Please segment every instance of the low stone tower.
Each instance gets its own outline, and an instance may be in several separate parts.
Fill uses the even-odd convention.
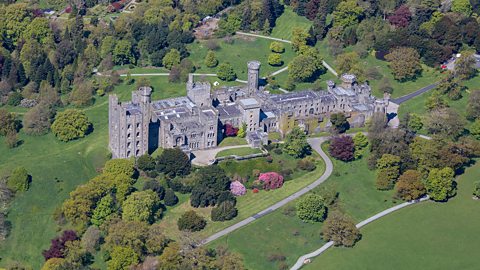
[[[250,96],[252,96],[258,91],[259,87],[259,72],[261,63],[258,61],[249,61],[248,64],[248,83],[247,88],[249,97]]]
[[[211,86],[209,82],[195,82],[194,80],[194,76],[193,74],[189,74],[187,85],[187,94],[188,98],[198,106],[201,107],[207,107],[212,105],[212,101]]]

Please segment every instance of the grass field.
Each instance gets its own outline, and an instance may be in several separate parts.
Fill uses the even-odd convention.
[[[168,211],[160,223],[164,229],[166,234],[174,238],[180,234],[175,223],[181,215],[187,210],[193,209],[208,220],[207,227],[202,231],[195,235],[200,239],[240,221],[262,210],[297,191],[314,181],[324,173],[325,165],[320,159],[317,163],[317,169],[311,172],[295,172],[293,175],[293,180],[286,181],[281,189],[270,191],[261,191],[255,194],[249,189],[246,195],[237,198],[237,202],[238,216],[232,220],[224,222],[214,222],[210,220],[210,214],[211,208],[192,208],[188,201],[179,204],[175,207]],[[259,158],[243,161],[229,161],[221,162],[220,166],[226,169],[227,174],[230,175],[236,172],[242,176],[242,171],[235,171],[231,165],[227,171],[225,164],[237,163],[236,168],[242,167],[251,174],[252,170],[256,168],[252,166],[252,162],[258,162],[258,168],[262,168],[262,172],[270,171],[270,168],[262,165],[268,162],[263,162],[266,158]],[[272,154],[275,164],[281,158],[285,159],[285,156],[279,157]]]
[[[1,258],[0,265],[5,265],[12,261],[20,261],[30,265],[35,269],[39,269],[43,263],[42,250],[47,248],[51,239],[58,233],[53,218],[54,211],[67,197],[69,192],[95,175],[97,169],[102,167],[108,156],[108,97],[97,97],[94,105],[85,109],[86,113],[93,125],[94,131],[85,138],[66,143],[60,142],[51,134],[35,137],[26,135],[20,130],[20,139],[24,142],[16,149],[7,149],[4,142],[4,138],[0,136],[0,175],[7,174],[14,168],[18,166],[24,166],[32,176],[32,183],[30,189],[22,194],[18,194],[11,205],[8,217],[12,224],[12,232],[0,250]],[[153,98],[163,98],[181,95],[185,94],[184,85],[169,84],[165,77],[150,78],[154,87]],[[122,84],[115,89],[121,100],[128,100],[133,87]]]
[[[271,261],[267,258],[273,254],[280,254],[286,257],[285,263],[290,267],[297,260],[299,256],[317,249],[324,243],[320,234],[322,223],[310,224],[301,222],[292,212],[291,208],[295,206],[295,201],[269,215],[214,242],[211,246],[224,245],[241,254],[248,269],[277,269],[281,263]],[[339,192],[339,200],[338,207],[350,215],[357,221],[362,220],[393,205],[392,191],[384,192],[376,190],[374,186],[375,173],[367,169],[366,158],[354,162],[346,163],[334,160],[334,172],[327,181],[314,191],[317,191],[325,187]],[[285,212],[291,212],[288,216]]]
[[[253,154],[258,154],[263,152],[260,149],[256,148],[246,147],[242,147],[244,148],[239,148],[223,150],[218,153],[217,153],[216,157],[222,157],[234,155],[241,156],[245,156]]]
[[[283,66],[270,66],[268,63],[268,56],[271,52],[269,48],[270,44],[273,41],[267,39],[235,36],[231,45],[220,39],[217,42],[220,48],[215,53],[219,63],[229,62],[233,67],[237,75],[238,79],[247,80],[247,62],[251,60],[261,61],[260,76],[264,77],[280,69],[288,64],[295,55],[295,54],[289,45],[285,43],[285,52],[282,54]],[[196,41],[188,46],[190,53],[189,59],[197,66],[196,73],[216,73],[216,68],[209,68],[205,66],[204,61],[206,55],[209,50],[205,41]]]
[[[403,209],[366,226],[362,230],[363,238],[354,248],[333,248],[316,258],[306,269],[393,269],[397,270],[418,269],[478,269],[478,260],[476,256],[480,250],[477,237],[480,226],[480,216],[476,213],[480,212],[480,201],[472,199],[473,183],[480,178],[480,163],[466,170],[465,174],[458,177],[458,195],[446,203],[427,202]]]
[[[223,139],[218,146],[221,147],[229,146],[242,145],[246,145],[247,143],[246,139],[245,138],[235,137],[227,137]]]
[[[292,32],[293,28],[298,27],[308,30],[312,24],[306,17],[299,16],[294,12],[290,6],[285,6],[284,13],[277,19],[275,28],[272,31],[271,36],[274,37],[289,40],[292,38]]]

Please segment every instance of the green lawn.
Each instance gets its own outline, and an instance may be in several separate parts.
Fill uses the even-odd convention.
[[[480,226],[480,201],[472,199],[473,183],[480,178],[480,163],[467,169],[465,174],[458,177],[458,195],[446,203],[427,202],[403,209],[368,225],[362,229],[362,240],[353,248],[333,248],[316,258],[306,269],[406,269],[478,269],[478,260],[476,256],[480,251],[477,237]]]
[[[232,233],[214,242],[211,246],[223,245],[241,254],[248,269],[276,269],[281,262],[272,262],[267,258],[272,254],[283,254],[286,258],[285,263],[290,267],[302,255],[318,248],[324,243],[320,235],[322,223],[313,224],[303,223],[293,214],[283,214],[296,205],[294,201],[286,206],[256,221],[251,224]],[[338,206],[358,221],[362,220],[395,204],[392,199],[392,191],[383,192],[375,189],[375,173],[367,169],[366,158],[354,162],[346,163],[334,160],[334,172],[327,181],[315,190],[317,191],[325,187],[339,192],[339,201]]]
[[[32,184],[29,190],[22,194],[18,194],[12,203],[8,217],[12,224],[12,229],[11,233],[0,250],[1,266],[13,261],[20,261],[30,265],[35,269],[39,269],[43,263],[42,250],[48,248],[50,241],[57,233],[57,226],[53,219],[53,214],[56,208],[68,197],[68,193],[78,185],[84,183],[96,174],[96,170],[102,167],[108,156],[108,97],[97,97],[94,105],[85,109],[87,115],[93,124],[94,131],[84,138],[66,143],[58,141],[51,133],[43,136],[29,136],[20,131],[19,136],[23,143],[16,149],[7,149],[2,136],[0,140],[0,175],[7,173],[17,166],[24,166],[32,176]],[[183,84],[171,84],[163,77],[151,78],[154,89],[153,98],[163,98],[184,95],[185,89]],[[115,93],[119,94],[121,100],[129,100],[133,86],[121,85],[115,88]]]
[[[221,147],[229,146],[242,145],[246,145],[247,143],[246,139],[245,138],[235,137],[227,137],[223,139],[218,146]]]
[[[241,156],[245,156],[253,154],[258,154],[263,152],[260,149],[256,148],[246,147],[242,147],[244,148],[239,148],[223,150],[218,153],[217,153],[216,157],[222,157],[234,155]]]
[[[281,189],[270,191],[261,191],[255,194],[250,190],[243,196],[237,198],[238,216],[232,220],[224,222],[214,222],[210,220],[210,214],[211,208],[192,208],[187,200],[166,213],[166,215],[161,222],[166,234],[174,238],[178,236],[180,232],[177,230],[176,222],[181,215],[187,210],[194,210],[201,215],[205,217],[208,221],[206,228],[195,235],[200,239],[208,236],[240,221],[262,210],[288,196],[306,186],[322,175],[325,169],[324,163],[319,159],[317,162],[317,169],[311,172],[295,172],[293,175],[293,180],[286,181]],[[228,161],[220,162],[220,166],[224,168],[230,177],[235,173],[242,175],[241,168],[251,174],[253,169],[258,168],[263,172],[272,171],[272,167],[265,167],[266,163],[265,158],[259,158],[242,161]],[[294,160],[288,161],[285,155],[278,156],[272,154],[274,160],[271,164],[278,163],[279,160],[284,160],[285,166],[290,167],[295,163]],[[233,166],[230,164],[241,164]],[[239,169],[239,171],[234,170],[233,168]],[[254,163],[259,164],[254,167]]]
[[[260,75],[263,77],[268,75],[277,70],[282,68],[288,64],[295,55],[295,54],[289,45],[285,43],[285,51],[282,55],[282,59],[284,62],[284,66],[270,66],[267,61],[270,51],[269,46],[272,41],[267,39],[247,37],[235,36],[232,44],[225,43],[222,39],[216,40],[220,48],[215,53],[219,63],[228,62],[232,65],[239,79],[243,80],[247,80],[247,62],[251,60],[257,60],[261,62]],[[197,66],[196,73],[216,73],[216,68],[209,68],[205,66],[204,61],[206,55],[209,50],[206,45],[206,41],[196,41],[188,46],[190,53],[189,59]]]
[[[290,6],[285,6],[284,12],[276,21],[276,25],[272,31],[271,36],[274,37],[289,40],[292,38],[292,32],[293,28],[298,27],[308,30],[312,24],[308,19],[302,16],[297,15]]]

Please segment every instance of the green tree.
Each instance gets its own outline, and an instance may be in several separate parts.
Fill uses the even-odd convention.
[[[122,207],[123,212],[122,217],[123,220],[132,221],[140,221],[152,223],[155,219],[155,217],[159,217],[161,214],[160,201],[157,194],[151,190],[144,191],[138,191],[133,193],[123,202]]]
[[[382,190],[387,190],[392,189],[394,185],[400,174],[400,162],[401,160],[399,156],[388,154],[383,154],[381,158],[377,160],[377,165],[378,172],[376,180],[376,185],[377,189]]]
[[[154,158],[148,154],[144,154],[137,159],[137,167],[139,170],[146,171],[150,171],[155,169],[155,167],[156,163]]]
[[[181,176],[188,175],[191,169],[191,163],[190,159],[181,149],[177,148],[173,148],[171,149],[166,149],[162,152],[160,156],[157,157],[156,164],[156,170],[163,173],[172,178],[177,176]]]
[[[415,170],[407,170],[399,177],[398,181],[395,186],[395,190],[396,192],[395,196],[403,200],[408,201],[414,200],[418,199],[424,195],[425,195],[426,191],[424,184],[422,182],[422,174]]]
[[[103,38],[102,43],[100,49],[100,56],[103,58],[107,57],[107,55],[112,54],[115,47],[115,38],[112,36],[107,36]]]
[[[456,77],[457,77],[461,80],[467,80],[474,77],[476,75],[477,71],[476,66],[475,68],[476,62],[476,61],[474,57],[474,52],[470,51],[462,52],[462,53],[460,57],[456,59],[454,72]],[[456,2],[458,1],[453,1]]]
[[[30,135],[42,135],[48,133],[49,130],[54,118],[55,110],[51,106],[41,103],[34,107],[29,110],[24,116],[23,121],[23,128],[25,132]]]
[[[360,63],[360,59],[359,55],[355,52],[346,52],[337,56],[336,61],[338,69],[341,73],[352,73],[352,71],[357,70]]]
[[[213,50],[209,50],[205,58],[204,62],[207,67],[212,68],[217,66],[218,65],[218,61],[216,57],[215,52]]]
[[[404,47],[399,47],[394,49],[384,57],[389,62],[389,66],[395,79],[400,81],[404,81],[413,79],[417,77],[421,73],[422,69],[421,61],[420,60],[420,56],[416,50],[412,48]]]
[[[8,112],[6,109],[0,108],[0,136],[5,136],[9,133],[14,132],[16,133],[20,128],[20,121],[16,119],[16,115],[13,113]]]
[[[333,18],[334,26],[339,26],[344,28],[358,24],[360,18],[363,12],[362,8],[358,6],[357,1],[353,0],[347,0],[339,3],[333,13]]]
[[[111,194],[107,194],[107,195],[103,197],[97,205],[93,213],[91,220],[92,225],[101,226],[114,212],[114,202],[112,197]]]
[[[66,142],[75,139],[84,137],[88,132],[92,126],[84,112],[78,110],[72,109],[68,109],[58,113],[56,117],[54,122],[51,127],[53,134],[59,139]]]
[[[446,167],[442,169],[431,169],[425,182],[426,189],[428,194],[432,200],[437,201],[445,201],[449,198],[455,195],[456,193],[454,182],[454,170],[448,167]]]
[[[452,109],[448,108],[432,110],[427,117],[425,123],[428,132],[431,134],[437,135],[443,138],[455,139],[462,135],[466,124],[464,118],[456,111]]]
[[[149,234],[149,225],[144,222],[134,221],[114,220],[117,221],[109,225],[107,234],[105,238],[105,242],[102,248],[111,253],[115,247],[118,246],[127,247],[133,249],[138,256],[143,255],[145,251],[147,238]]]
[[[129,177],[129,178],[133,177],[135,173],[134,162],[134,161],[127,159],[113,159],[106,162],[103,169],[103,173],[107,175],[113,175],[115,176],[120,175],[124,175]]]
[[[325,241],[333,241],[335,246],[340,246],[351,247],[360,239],[361,235],[355,224],[351,218],[337,211],[329,213],[329,214],[322,228],[323,237]]]
[[[292,41],[292,47],[295,52],[301,51],[300,50],[301,48],[307,44],[307,40],[309,37],[309,36],[308,32],[304,29],[299,27],[295,27],[292,31],[292,38],[291,43]]]
[[[453,0],[452,3],[451,10],[454,12],[460,13],[468,17],[472,15],[472,6],[469,0]]]
[[[0,17],[0,33],[3,33],[3,38],[6,41],[11,41],[12,45],[16,46],[18,41],[21,37],[23,31],[27,28],[31,21],[30,11],[27,3],[22,3],[14,3],[4,6],[0,7],[0,14],[3,14]]]
[[[24,37],[26,40],[31,39],[35,39],[40,43],[43,45],[49,46],[53,46],[53,33],[49,25],[49,20],[46,18],[40,17],[36,17],[27,27],[23,33]]]
[[[176,65],[180,64],[181,57],[179,51],[175,49],[172,49],[163,57],[162,62],[163,66],[168,69],[171,70],[174,65]]]
[[[67,263],[66,263],[64,258],[51,258],[47,260],[42,267],[41,270],[63,270],[67,268],[65,267],[68,267]],[[17,268],[20,269],[26,269],[24,268]]]
[[[296,205],[296,214],[302,221],[311,223],[316,222],[323,222],[326,216],[326,208],[324,204],[324,201],[322,197],[316,194],[309,194],[305,196],[302,196]]]
[[[268,64],[274,66],[280,66],[284,63],[283,62],[281,58],[281,54],[277,53],[270,53],[268,57]]]
[[[130,41],[126,40],[121,40],[116,43],[116,44],[113,50],[113,61],[117,64],[123,65],[125,64],[134,63],[135,59],[132,52],[132,45]]]
[[[308,56],[303,55],[299,55],[290,62],[288,66],[288,74],[289,78],[294,82],[306,82],[314,79],[319,70],[316,59]]]
[[[184,231],[192,231],[192,232],[201,230],[205,227],[207,222],[206,221],[203,217],[199,216],[195,211],[191,210],[186,212],[178,219],[177,224],[179,230]]]
[[[177,204],[178,202],[178,198],[175,193],[172,189],[169,188],[165,190],[164,202],[166,206],[173,206]]]
[[[350,126],[346,116],[342,113],[335,113],[330,115],[330,122],[331,122],[336,132],[341,133],[343,133],[350,128]]]
[[[468,121],[469,120],[474,120],[480,117],[480,91],[478,90],[474,90],[473,92],[472,90],[468,100],[466,112]]]
[[[159,257],[160,270],[182,270],[181,266],[184,259],[181,255],[180,251],[180,247],[178,243],[176,242],[172,242],[167,246],[163,252]]]
[[[224,201],[217,206],[211,210],[211,217],[212,221],[225,221],[230,220],[237,216],[238,212],[236,208],[235,209],[235,204],[231,201]]]
[[[407,113],[405,117],[406,125],[406,126],[409,130],[417,132],[421,130],[423,128],[423,124],[422,119],[418,114],[412,113]]]
[[[228,63],[222,63],[218,66],[217,71],[217,75],[219,79],[226,81],[234,81],[236,78],[236,74],[231,64],[227,62]]]
[[[282,43],[277,41],[273,41],[272,43],[271,41],[269,48],[272,52],[277,53],[282,53],[286,50],[285,49]]]
[[[302,158],[310,153],[311,149],[310,146],[307,141],[305,132],[300,128],[298,127],[294,127],[291,131],[291,132],[287,134],[283,148],[286,153],[297,158]]]
[[[470,133],[471,134],[478,140],[480,140],[480,119],[476,119],[472,125],[471,125],[469,129]]]
[[[23,167],[18,167],[13,170],[11,175],[9,176],[7,180],[7,187],[13,191],[18,192],[28,191],[30,179],[31,178],[28,174],[27,170]]]
[[[242,138],[244,138],[246,135],[247,125],[246,123],[242,123],[242,124],[239,129],[237,133],[237,137]]]
[[[354,148],[354,153],[355,159],[359,159],[363,155],[365,150],[368,145],[368,137],[362,133],[360,132],[359,131],[353,138],[355,149]]]
[[[107,269],[110,270],[123,270],[130,269],[131,266],[139,263],[139,258],[137,254],[132,248],[128,247],[126,247],[116,246],[113,250],[111,254],[111,258],[107,263]]]
[[[474,187],[473,194],[475,197],[480,198],[480,181],[478,181],[474,183]]]

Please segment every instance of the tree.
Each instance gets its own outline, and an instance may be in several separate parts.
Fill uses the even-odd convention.
[[[324,69],[318,66],[318,59],[315,59],[310,56],[304,55],[299,55],[292,60],[288,65],[289,79],[295,82],[307,82],[316,79],[317,75],[324,71]]]
[[[13,106],[17,106],[20,105],[20,104],[23,99],[23,98],[21,94],[22,93],[14,92],[8,96],[7,105]]]
[[[101,233],[100,229],[96,226],[90,226],[85,232],[82,237],[81,240],[82,247],[88,252],[94,254],[100,247]]]
[[[242,123],[242,124],[239,129],[237,133],[237,137],[242,138],[244,138],[246,135],[247,126],[246,123]]]
[[[8,133],[13,132],[17,132],[20,128],[20,121],[16,119],[16,115],[13,113],[8,112],[6,109],[0,108],[0,136],[6,136]]]
[[[480,91],[478,90],[474,90],[476,91],[471,91],[471,93],[469,97],[467,107],[466,109],[467,119],[472,120],[474,120],[480,117]],[[1,128],[0,130],[0,135],[1,133]],[[0,110],[0,115],[1,115],[1,112]],[[0,119],[0,123],[1,123],[1,120]]]
[[[389,22],[396,27],[404,28],[407,27],[412,16],[412,15],[408,6],[407,5],[403,5],[396,9],[395,11],[392,15],[388,17]]]
[[[336,132],[340,133],[344,133],[345,131],[349,129],[350,126],[346,116],[342,113],[335,113],[330,116],[330,121],[332,124]]]
[[[337,211],[335,211],[331,213],[330,212],[322,228],[323,237],[325,241],[333,241],[335,246],[340,246],[351,247],[360,239],[361,235],[359,231],[356,227],[352,219],[341,213]]]
[[[114,248],[118,246],[127,247],[133,249],[138,256],[143,255],[146,248],[146,240],[149,234],[149,226],[146,222],[132,221],[127,221],[115,219],[108,227],[108,231],[105,238],[105,242],[102,248],[109,252],[112,252]]]
[[[260,173],[258,180],[261,183],[264,190],[272,190],[280,188],[283,186],[284,178],[283,176],[278,173],[274,172],[269,172],[265,173]]]
[[[281,58],[281,54],[277,53],[270,53],[268,57],[268,64],[274,66],[280,66],[284,63],[283,62]]]
[[[191,169],[191,164],[190,159],[181,149],[177,148],[173,148],[169,149],[165,149],[160,156],[157,157],[156,164],[156,170],[161,172],[172,178],[176,176],[183,176],[189,174]]]
[[[471,125],[469,129],[470,133],[471,134],[478,140],[480,140],[480,119],[476,119],[472,125]]]
[[[474,187],[473,194],[475,197],[480,198],[480,181],[479,183],[478,181],[474,183]]]
[[[164,198],[164,202],[166,206],[173,206],[177,204],[178,202],[178,198],[175,194],[175,193],[172,189],[168,188],[169,189],[166,189]]]
[[[195,211],[191,210],[186,212],[178,219],[177,224],[179,230],[184,231],[189,231],[193,232],[202,230],[206,225],[206,220],[202,217],[198,215]]]
[[[368,145],[368,137],[362,133],[360,132],[353,137],[354,147],[354,155],[355,159],[356,159],[360,158],[363,154],[365,150]]]
[[[358,24],[359,20],[363,13],[363,9],[356,4],[358,3],[354,0],[347,0],[339,3],[333,13],[333,18],[334,26],[339,26],[344,28]]]
[[[445,108],[443,109],[437,109],[430,112],[425,122],[425,125],[429,133],[434,135],[438,135],[444,138],[456,139],[464,132],[465,122],[463,118],[454,110],[449,108]]]
[[[304,29],[299,27],[295,27],[292,31],[292,38],[291,42],[292,46],[292,49],[296,52],[300,51],[301,48],[307,45],[307,40],[309,37],[309,36],[308,32]]]
[[[425,185],[428,194],[432,200],[437,201],[445,201],[456,194],[456,190],[454,179],[454,170],[448,167],[446,167],[442,169],[436,169],[438,168],[431,169],[426,180]]]
[[[405,201],[409,201],[418,199],[424,195],[425,195],[426,191],[425,187],[422,182],[422,174],[415,170],[407,170],[399,177],[398,181],[395,186],[395,190],[396,192],[395,196]]]
[[[161,185],[158,181],[154,179],[150,179],[145,182],[143,188],[144,192],[146,190],[151,190],[157,193],[158,196],[160,200],[163,200],[165,195],[165,187]]]
[[[76,107],[85,107],[93,104],[93,92],[94,88],[92,83],[88,81],[85,81],[76,85],[75,85],[73,90],[70,94],[69,99],[72,104]]]
[[[341,160],[345,162],[351,161],[354,159],[354,155],[355,147],[352,137],[348,136],[342,136],[338,137],[334,137],[331,141],[330,145],[329,146],[329,154],[333,157],[337,159]]]
[[[460,13],[464,15],[466,17],[470,17],[472,14],[472,6],[469,0],[453,0],[452,3],[451,10],[454,12]]]
[[[311,153],[311,148],[307,141],[305,133],[302,129],[298,127],[294,127],[291,131],[291,132],[287,134],[283,148],[286,153],[297,158],[302,158],[307,155]]]
[[[101,226],[114,212],[114,201],[111,194],[107,194],[107,195],[103,197],[97,205],[93,213],[91,220],[92,225]]]
[[[207,54],[204,61],[205,65],[210,68],[216,67],[218,65],[218,61],[216,57],[215,52],[213,50],[209,50]]]
[[[416,50],[412,48],[404,47],[399,47],[394,49],[384,57],[389,62],[389,66],[395,79],[400,81],[404,81],[414,79],[417,75],[421,73],[422,69],[420,60],[420,56]]]
[[[326,216],[326,209],[323,198],[319,195],[315,194],[309,194],[305,196],[302,196],[296,205],[296,214],[302,221],[311,223],[318,222],[323,222]]]
[[[137,254],[132,248],[128,247],[126,247],[116,246],[113,250],[111,254],[111,258],[107,263],[107,269],[110,270],[121,270],[130,269],[131,266],[139,263],[139,258]]]
[[[23,192],[28,190],[31,179],[31,178],[30,174],[29,176],[27,170],[23,167],[18,167],[13,170],[11,175],[8,177],[7,181],[7,185],[9,189],[15,192]]]
[[[426,103],[425,101],[425,106],[427,110],[431,112],[435,110],[438,110],[443,109],[448,107],[447,101],[443,95],[436,91],[435,91],[428,97]],[[468,106],[467,109],[468,111]]]
[[[412,113],[406,113],[402,119],[401,124],[404,125],[405,128],[411,131],[416,132],[420,131],[423,127],[423,124],[422,119],[418,114]]]
[[[26,134],[33,135],[42,135],[48,133],[49,130],[54,118],[55,113],[54,109],[44,103],[40,103],[34,107],[29,110],[24,116],[23,121],[23,127]]]
[[[464,90],[464,87],[460,84],[459,79],[458,79],[453,76],[448,76],[447,78],[443,79],[439,85],[437,86],[436,91],[437,92],[443,95],[447,95],[451,100],[457,100],[461,98],[462,96],[462,90]]]
[[[137,168],[143,171],[150,171],[155,169],[155,159],[151,156],[148,154],[144,154],[137,159]]]
[[[376,185],[377,189],[382,190],[387,190],[392,189],[396,181],[400,175],[400,166],[401,160],[399,156],[388,154],[383,154],[381,158],[377,160],[376,166],[378,170],[377,178],[376,181]]]
[[[225,125],[225,135],[228,137],[233,137],[237,136],[238,132],[238,129],[232,126],[232,125],[228,123],[226,124]]]
[[[54,122],[51,127],[53,133],[56,137],[62,141],[66,142],[72,140],[84,137],[88,133],[92,126],[84,112],[74,109],[69,109],[58,113],[56,117]]]
[[[175,65],[176,65],[180,64],[181,56],[179,51],[175,49],[171,49],[164,57],[162,60],[162,63],[164,67],[170,70]]]
[[[132,221],[139,221],[151,223],[155,220],[155,218],[161,215],[160,201],[157,194],[151,190],[147,190],[145,191],[140,191],[134,192],[123,202],[122,207],[123,212],[122,217],[123,220]]]
[[[230,220],[237,216],[238,212],[236,208],[235,209],[235,204],[231,201],[224,201],[214,208],[212,209],[211,213],[211,217],[212,221],[225,221]]]
[[[473,55],[473,52],[469,51],[465,52],[463,52],[460,57],[456,59],[455,64],[454,70],[455,76],[459,78],[461,80],[467,80],[474,77],[476,75],[477,71],[476,66],[475,68],[476,61]]]
[[[358,70],[360,60],[359,55],[355,52],[346,52],[337,56],[336,60],[337,66],[341,74],[342,73],[354,73],[351,71]]]
[[[206,207],[210,205],[215,205],[216,203],[220,203],[220,196],[223,194],[230,194],[229,190],[230,184],[230,179],[226,175],[224,170],[218,166],[214,165],[201,168],[197,173],[198,177],[198,180],[192,189],[192,193],[190,198],[190,202],[193,207]],[[231,200],[235,200],[232,195]]]
[[[277,53],[282,53],[286,50],[285,49],[282,43],[277,41],[273,41],[272,43],[271,41],[269,48],[272,52]]]
[[[134,166],[134,161],[126,159],[113,159],[106,162],[103,169],[103,174],[107,175],[111,175],[115,176],[120,175],[124,175],[128,177],[128,178],[132,178],[136,172]]]
[[[119,40],[116,44],[113,50],[113,61],[117,64],[123,65],[126,64],[133,63],[135,62],[135,58],[132,52],[132,44],[127,40]]]
[[[378,87],[381,92],[386,93],[392,94],[393,92],[393,88],[389,79],[385,77],[380,81],[379,87]]]
[[[217,71],[217,75],[219,79],[226,81],[234,81],[236,78],[236,74],[232,67],[230,63],[226,62],[228,63],[223,63],[218,66]]]
[[[64,230],[61,236],[55,237],[55,238],[51,240],[51,244],[49,249],[42,252],[42,254],[46,260],[53,258],[63,258],[65,257],[66,245],[67,242],[74,241],[78,239],[77,235],[75,231],[69,230]]]

